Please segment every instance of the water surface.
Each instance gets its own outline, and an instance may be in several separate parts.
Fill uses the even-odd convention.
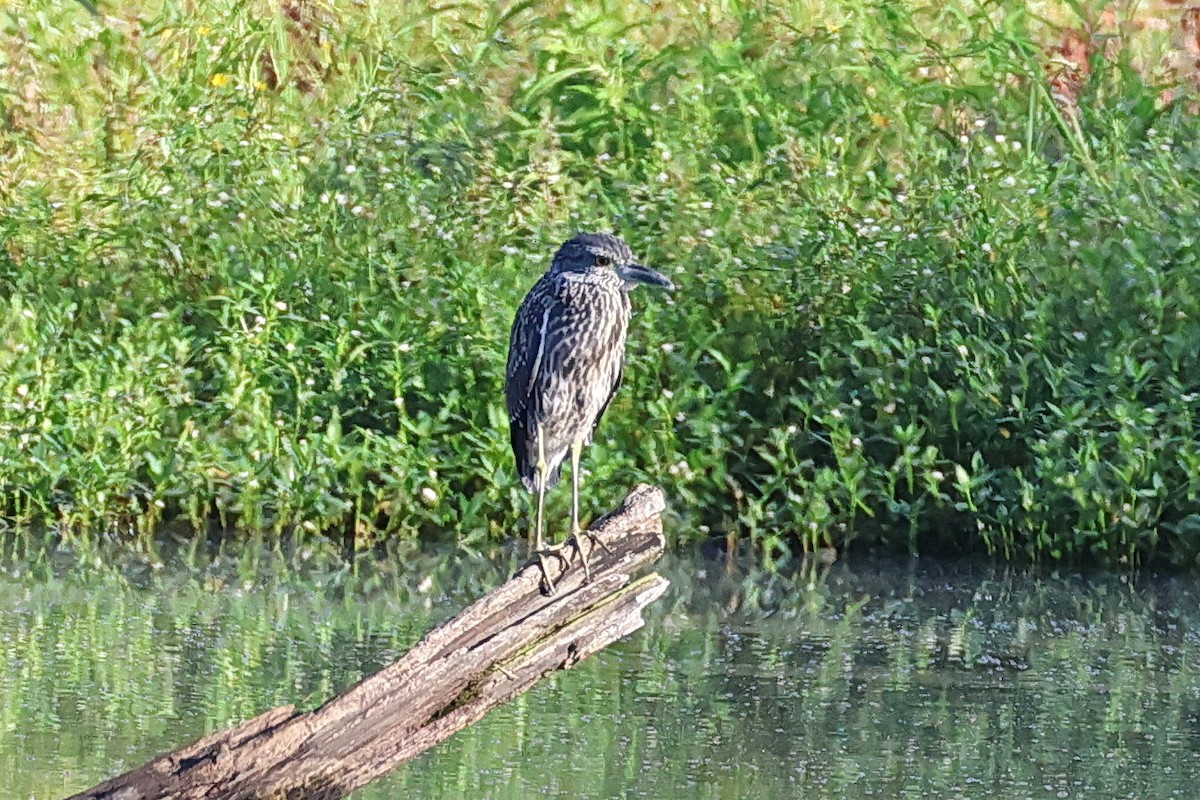
[[[905,559],[855,559],[771,576],[722,557],[676,553],[660,567],[674,583],[634,636],[540,686],[354,797],[367,800],[397,797],[744,798],[1192,798],[1200,785],[1200,643],[1196,580],[1169,576],[1079,575]],[[399,656],[428,629],[501,581],[514,564],[513,551],[477,552],[397,547],[346,563],[330,552],[187,541],[144,553],[102,543],[53,547],[9,542],[0,571],[0,798],[57,798],[79,790],[211,731],[288,702],[309,708]]]

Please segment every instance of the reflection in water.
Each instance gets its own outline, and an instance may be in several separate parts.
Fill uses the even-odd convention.
[[[1200,778],[1200,642],[1196,580],[1172,577],[1075,576],[903,560],[858,560],[771,576],[698,554],[674,555],[662,567],[674,583],[640,633],[558,676],[356,797],[771,797],[860,798],[1193,797]],[[360,558],[351,569],[330,552],[194,543],[151,554],[93,546],[60,551],[24,543],[0,563],[0,798],[59,798],[213,730],[285,702],[310,707],[402,654],[422,633],[504,579],[514,564],[511,550],[469,555],[404,547]]]

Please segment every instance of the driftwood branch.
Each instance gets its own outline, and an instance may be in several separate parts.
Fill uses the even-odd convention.
[[[643,625],[641,610],[664,592],[669,582],[655,573],[634,581],[631,574],[663,553],[662,516],[664,500],[661,490],[643,484],[629,494],[620,507],[591,525],[591,531],[610,551],[584,539],[594,579],[586,584],[577,558],[570,568],[554,557],[545,559],[557,586],[553,596],[542,595],[541,571],[536,562],[526,565],[508,582],[426,636],[402,658],[311,712],[299,713],[291,706],[277,708],[222,732],[215,733],[78,795],[70,800],[150,800],[154,798],[340,798],[482,718],[489,710],[514,698],[553,671],[567,668]]]

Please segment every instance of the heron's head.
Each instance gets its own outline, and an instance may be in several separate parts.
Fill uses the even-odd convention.
[[[646,284],[674,290],[673,282],[663,274],[637,263],[629,246],[619,237],[606,233],[584,233],[577,235],[563,244],[554,257],[551,272],[573,272],[586,273],[601,270],[612,271],[624,281],[624,288],[628,290],[639,284]]]

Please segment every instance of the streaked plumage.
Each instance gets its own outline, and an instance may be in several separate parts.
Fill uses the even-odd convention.
[[[626,336],[632,310],[627,291],[641,281],[671,288],[669,279],[635,263],[628,245],[616,236],[602,233],[580,234],[564,244],[555,256],[549,271],[536,283],[520,304],[512,329],[506,377],[506,392],[511,440],[519,474],[526,488],[538,494],[537,549],[543,551],[541,509],[545,490],[557,484],[566,455],[591,442],[596,427],[622,380]],[[578,534],[578,463],[573,463],[573,499],[572,534]],[[545,465],[539,474],[539,439]]]
[[[544,275],[525,298],[514,325],[510,345],[507,392],[511,439],[518,470],[526,489],[536,491],[537,431],[542,430],[548,471],[546,488],[552,488],[560,478],[562,464],[573,441],[585,433],[589,444],[595,427],[621,381],[626,335],[631,313],[631,305],[618,277],[610,271],[606,276],[569,273]],[[578,350],[581,342],[587,342],[587,354]]]

